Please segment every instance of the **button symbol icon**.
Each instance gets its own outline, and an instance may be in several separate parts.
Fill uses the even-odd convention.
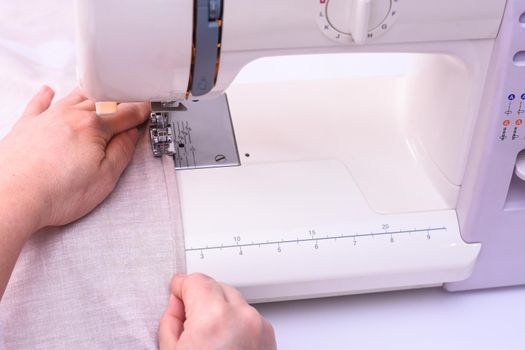
[[[512,101],[513,100],[516,98],[515,94],[511,94],[508,96],[508,100]]]
[[[508,127],[510,124],[510,120],[506,119],[508,120],[504,120],[503,122],[503,126],[505,127]]]
[[[521,119],[517,119],[515,123],[518,127],[519,126],[523,124],[523,120]]]

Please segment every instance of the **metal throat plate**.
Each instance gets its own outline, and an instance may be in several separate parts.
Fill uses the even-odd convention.
[[[202,100],[186,101],[175,107],[170,107],[164,104],[156,103],[152,104],[152,110],[150,132],[153,152],[155,156],[169,155],[173,157],[176,169],[193,169],[232,166],[240,166],[240,160],[226,95],[222,95],[216,98],[208,100]]]

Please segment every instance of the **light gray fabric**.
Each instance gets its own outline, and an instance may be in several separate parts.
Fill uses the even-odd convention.
[[[116,189],[107,200],[86,217],[68,226],[60,228],[49,228],[35,234],[25,247],[17,263],[0,307],[0,323],[3,330],[6,349],[156,349],[156,334],[159,319],[168,301],[170,280],[173,273],[184,269],[184,257],[178,205],[173,164],[168,157],[162,161],[152,157],[147,135],[143,135],[133,161],[122,177]],[[183,253],[177,257],[176,248]]]
[[[5,348],[3,336],[3,331],[0,323],[0,350],[4,350]]]

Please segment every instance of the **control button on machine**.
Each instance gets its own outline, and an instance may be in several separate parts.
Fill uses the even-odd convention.
[[[520,51],[516,53],[513,58],[513,61],[516,66],[521,66],[519,67],[525,66],[525,51]]]
[[[391,0],[329,0],[326,9],[327,20],[334,29],[342,34],[351,35],[355,43],[362,43],[366,40],[368,33],[381,25],[386,19],[390,12],[391,4]]]
[[[519,153],[516,161],[515,172],[515,173],[520,179],[525,181],[525,151],[523,151]]]

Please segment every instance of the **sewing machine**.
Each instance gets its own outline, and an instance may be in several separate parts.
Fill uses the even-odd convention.
[[[450,291],[520,284],[525,283],[525,156],[520,152],[525,149],[525,2],[517,0],[265,0],[160,0],[155,2],[139,0],[78,0],[78,72],[81,87],[104,108],[113,111],[119,101],[154,101],[150,129],[153,155],[173,157],[179,188],[188,272],[203,272],[239,288],[250,301],[259,302],[443,285]],[[408,65],[398,74],[363,76],[345,74],[345,61],[357,66],[383,57],[381,65],[401,58]],[[241,69],[276,71],[279,65],[305,73],[308,79],[281,79],[231,84]],[[340,63],[341,75],[308,77]]]

